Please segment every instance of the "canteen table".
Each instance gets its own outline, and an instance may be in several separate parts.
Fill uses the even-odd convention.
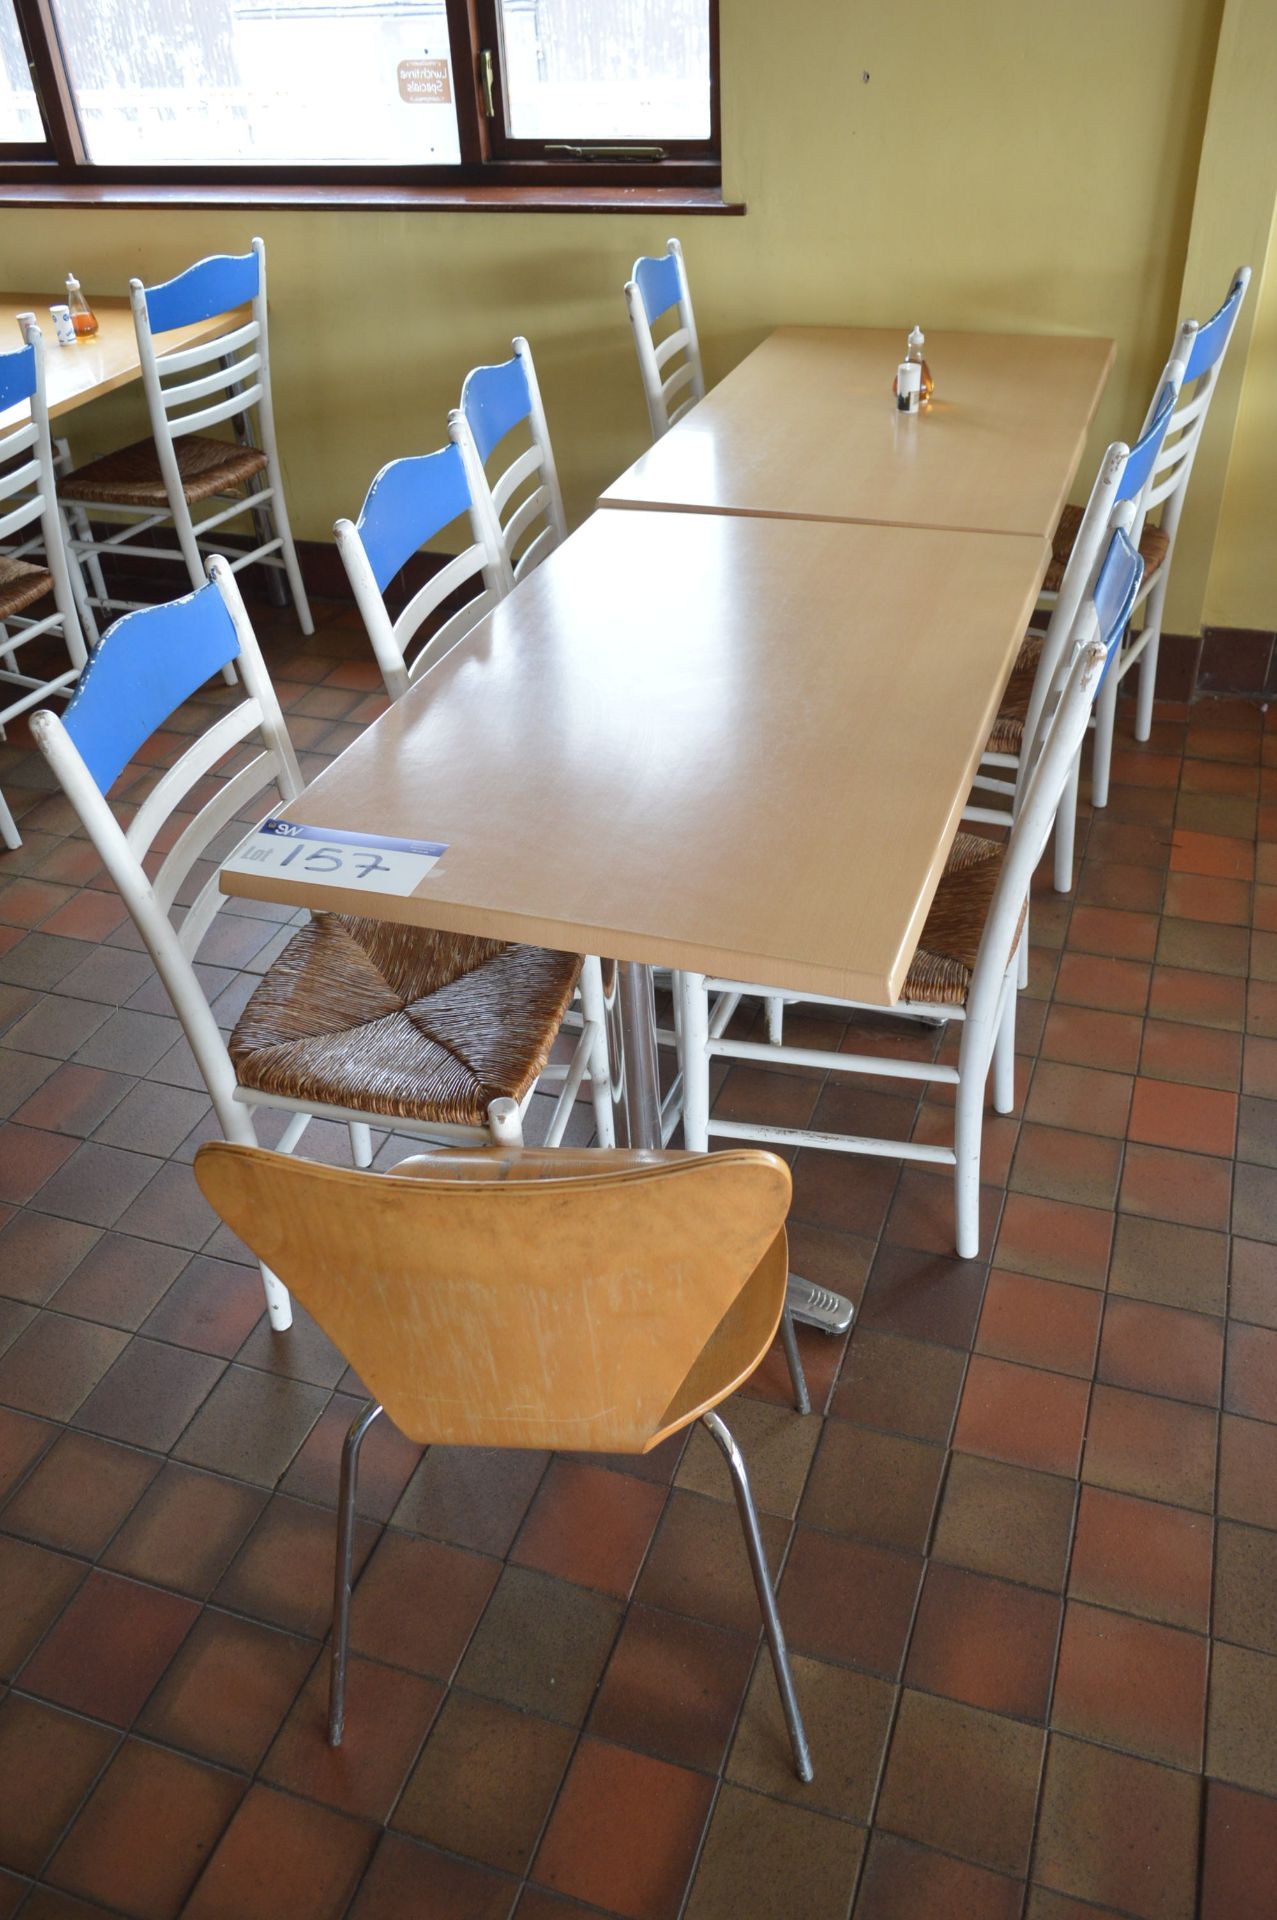
[[[226,893],[604,956],[620,962],[616,1079],[622,1142],[658,1146],[661,1135],[651,968],[686,968],[888,1005],[897,998],[1046,568],[1048,545],[1039,535],[987,535],[827,522],[635,511],[596,513],[329,766],[278,817],[315,835],[235,855],[220,876]],[[390,838],[444,849],[409,892],[367,855]]]
[[[64,347],[57,343],[49,307],[65,300],[65,289],[52,289],[42,293],[6,293],[0,296],[0,352],[8,352],[21,344],[16,321],[19,312],[34,312],[43,338],[48,412],[53,419],[140,378],[140,364],[130,302],[127,297],[91,297],[90,304],[99,324],[98,333]],[[225,328],[224,315],[217,315],[162,335],[162,347],[165,352],[200,343]],[[0,432],[26,416],[25,403],[0,413]]]
[[[1115,353],[1113,341],[1098,338],[939,332],[923,348],[936,385],[932,404],[917,416],[899,414],[890,389],[905,347],[905,329],[781,328],[770,335],[600,496],[599,506],[876,523],[1030,535],[1050,539],[1063,506]]]

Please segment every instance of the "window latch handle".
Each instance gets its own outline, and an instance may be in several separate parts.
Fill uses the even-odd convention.
[[[479,71],[485,117],[489,119],[495,118],[494,94],[494,64],[492,51],[484,48],[479,55]]]

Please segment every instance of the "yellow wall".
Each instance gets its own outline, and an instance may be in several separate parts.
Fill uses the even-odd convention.
[[[1277,629],[1277,542],[1273,535],[1273,511],[1277,496],[1277,220],[1275,216],[1267,254],[1267,269],[1258,290],[1252,333],[1207,590],[1205,621],[1212,626]]]
[[[91,290],[121,290],[130,272],[160,279],[205,252],[242,246],[254,230],[268,241],[277,411],[296,532],[321,539],[388,456],[437,445],[467,366],[504,355],[516,330],[534,346],[571,518],[582,516],[599,487],[642,449],[647,430],[620,289],[632,259],[679,230],[688,256],[709,378],[718,378],[778,321],[838,322],[1104,333],[1117,337],[1120,355],[1083,467],[1141,416],[1176,323],[1222,0],[1072,0],[1067,6],[972,0],[821,0],[779,11],[772,0],[721,0],[726,193],[749,203],[746,218],[445,213],[24,211],[0,212],[5,279],[55,292],[71,267]],[[76,423],[93,451],[138,430],[140,396],[105,400]]]

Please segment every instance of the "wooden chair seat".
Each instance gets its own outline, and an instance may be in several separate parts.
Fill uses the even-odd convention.
[[[483,1126],[490,1103],[501,1096],[521,1101],[545,1067],[583,963],[578,955],[322,913],[297,933],[251,997],[229,1041],[229,1051],[240,1085],[265,1093],[400,1119],[432,1118],[452,1124]]]
[[[1023,744],[1024,729],[1032,694],[1034,682],[1046,635],[1030,634],[1023,643],[1004,692],[1001,708],[988,739],[987,752],[1019,755]]]
[[[169,504],[155,443],[147,439],[101,457],[74,471],[58,488],[63,499],[85,503],[111,503],[163,510]],[[260,449],[204,436],[190,435],[176,439],[174,447],[186,503],[194,504],[241,487],[267,468],[267,456]]]
[[[0,555],[0,621],[23,610],[53,589],[52,576],[41,567]]]
[[[970,834],[957,834],[901,992],[902,1001],[965,1006],[978,951],[1002,867],[1006,844]]]
[[[1042,587],[1043,592],[1058,593],[1068,559],[1082,521],[1084,509],[1074,505],[1065,505],[1052,540],[1052,555]],[[1170,545],[1169,536],[1158,526],[1146,523],[1139,539],[1139,553],[1144,562],[1146,582],[1165,561]]]

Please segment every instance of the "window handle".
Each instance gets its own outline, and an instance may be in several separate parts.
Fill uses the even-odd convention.
[[[495,118],[494,94],[494,63],[491,49],[482,49],[479,56],[479,70],[485,116],[489,119]]]
[[[638,164],[664,161],[667,157],[665,150],[658,145],[603,145],[547,144],[545,151],[549,155],[558,155],[581,161],[613,161]]]

